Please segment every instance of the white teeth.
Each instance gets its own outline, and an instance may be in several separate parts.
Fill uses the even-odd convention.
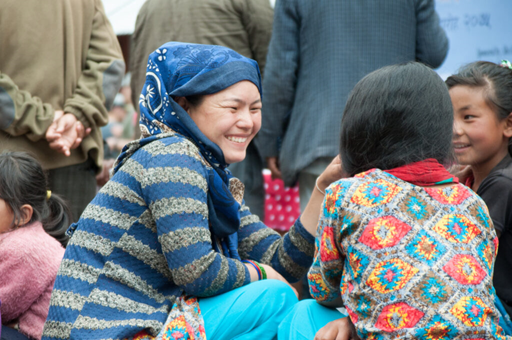
[[[454,148],[457,149],[468,147],[471,145],[467,144],[463,144],[465,145],[457,144],[459,145],[454,145]]]
[[[246,142],[247,138],[239,137],[230,137],[232,136],[226,138],[229,140],[237,143],[242,143]]]

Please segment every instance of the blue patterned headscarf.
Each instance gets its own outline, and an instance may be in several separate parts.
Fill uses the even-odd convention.
[[[194,143],[211,166],[208,170],[208,200],[210,231],[219,239],[225,253],[230,257],[239,258],[237,251],[237,234],[240,224],[240,210],[241,198],[235,199],[229,188],[237,181],[228,170],[222,150],[202,133],[186,111],[173,100],[174,96],[186,97],[187,96],[213,94],[246,79],[256,85],[261,95],[261,78],[259,68],[256,62],[225,47],[174,42],[170,42],[163,45],[149,56],[145,83],[139,99],[139,105],[141,114],[140,123],[143,138],[137,142],[140,147],[157,139],[170,129],[186,137]],[[127,145],[119,157],[114,168],[114,173],[134,151]]]

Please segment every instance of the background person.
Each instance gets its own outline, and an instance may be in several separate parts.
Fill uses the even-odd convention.
[[[337,141],[339,137],[343,109],[349,93],[360,79],[372,71],[384,66],[409,61],[420,61],[432,67],[439,67],[445,58],[448,50],[448,40],[444,31],[439,24],[439,18],[435,11],[434,0],[411,0],[395,2],[387,2],[368,0],[348,0],[340,1],[278,0],[276,4],[272,35],[268,54],[263,87],[265,95],[263,99],[262,128],[255,142],[262,156],[267,159],[267,165],[274,177],[283,178],[286,186],[292,187],[298,179],[300,193],[301,209],[304,209],[314,188],[316,178],[339,152]]]
[[[125,68],[119,44],[105,14],[101,0],[58,0],[47,3],[34,0],[20,2],[16,0],[3,0],[0,15],[0,151],[25,151],[35,156],[49,175],[50,189],[69,201],[73,216],[77,219],[96,193],[95,173],[102,167],[103,143],[99,127],[107,123],[107,112],[119,88]]]

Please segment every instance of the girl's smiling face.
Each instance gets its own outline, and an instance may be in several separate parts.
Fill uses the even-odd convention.
[[[459,164],[469,165],[489,171],[505,157],[508,151],[508,143],[509,139],[512,135],[512,129],[510,125],[510,119],[499,120],[497,115],[488,105],[485,99],[485,89],[480,87],[471,87],[463,85],[458,85],[449,90],[454,110],[453,147]]]
[[[261,109],[262,105],[258,88],[251,81],[241,81],[217,93],[204,96],[203,100],[198,106],[192,107],[186,104],[184,108],[189,114],[203,134],[210,140],[218,145],[223,152],[226,163],[230,164],[242,161],[245,157],[247,148],[249,144],[261,127]],[[178,103],[183,106],[183,99],[179,99]]]

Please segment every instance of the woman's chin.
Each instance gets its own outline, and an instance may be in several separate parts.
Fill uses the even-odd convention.
[[[228,155],[224,154],[225,159],[226,163],[231,165],[232,164],[238,163],[244,160],[246,155],[244,150],[243,154],[232,155]]]

